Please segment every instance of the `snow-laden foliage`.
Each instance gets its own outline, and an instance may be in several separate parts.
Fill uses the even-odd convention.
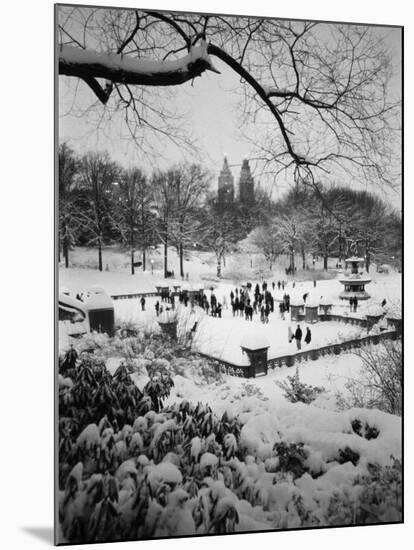
[[[149,381],[140,392],[134,382],[134,373],[121,363],[112,375],[98,355],[83,352],[80,356],[72,347],[60,362],[59,409],[59,513],[63,542],[93,542],[195,534],[207,534],[320,525],[340,525],[401,520],[401,464],[390,456],[397,447],[396,418],[377,411],[354,409],[341,413],[322,411],[302,403],[290,404],[273,416],[252,413],[234,414],[228,409],[219,417],[209,405],[186,401],[165,405],[163,397],[168,396],[172,383],[171,360],[156,356],[150,346],[137,354],[136,361],[148,361]]]
[[[346,409],[352,407],[376,408],[392,414],[402,415],[403,364],[401,339],[395,341],[386,341],[377,346],[373,345],[363,347],[354,352],[362,361],[362,372],[358,379],[350,379],[345,383],[346,392],[337,393],[337,404],[340,409]]]
[[[301,402],[308,404],[315,400],[319,395],[325,391],[322,387],[313,386],[306,384],[300,380],[299,371],[297,367],[294,376],[288,376],[286,381],[280,381],[275,383],[284,391],[284,397],[292,403]]]

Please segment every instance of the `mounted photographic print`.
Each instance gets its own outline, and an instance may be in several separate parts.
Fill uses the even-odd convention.
[[[55,8],[56,114],[56,407],[55,544],[77,544],[403,522],[402,451],[403,360],[402,355],[402,27],[215,14],[57,4]]]

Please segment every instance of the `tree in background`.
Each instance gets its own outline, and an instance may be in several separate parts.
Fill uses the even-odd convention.
[[[256,227],[250,234],[247,241],[259,249],[269,265],[269,269],[272,271],[273,265],[278,257],[283,251],[282,242],[280,237],[278,224],[274,222],[268,225]]]
[[[295,271],[295,253],[303,248],[303,244],[306,240],[308,234],[307,229],[307,221],[299,211],[292,211],[289,213],[279,215],[275,218],[274,222],[277,227],[277,232],[283,251],[289,255],[289,272],[293,274]]]
[[[209,180],[208,173],[203,169],[201,165],[193,164],[182,164],[172,168],[169,180],[174,200],[173,222],[171,226],[171,238],[177,249],[179,257],[180,276],[184,278],[184,250],[198,240],[197,229],[197,209],[201,207],[206,197],[209,185]]]
[[[213,251],[216,258],[216,276],[221,279],[222,273],[222,266],[225,261],[225,256],[235,248],[236,243],[239,239],[239,233],[235,217],[229,212],[225,214],[221,211],[216,202],[213,200],[208,203],[208,207],[205,213],[204,220],[200,225],[199,230],[200,240],[203,244],[205,248]]]
[[[123,243],[130,248],[131,262],[131,274],[135,275],[135,252],[137,247],[141,249],[143,271],[146,271],[146,253],[148,248],[154,241],[153,236],[155,225],[154,199],[151,185],[146,176],[138,167],[120,172],[119,176],[113,202],[110,213],[110,217]]]
[[[80,160],[79,170],[80,182],[84,196],[83,204],[84,206],[81,213],[84,229],[89,233],[89,240],[88,244],[93,244],[97,246],[98,250],[98,267],[99,271],[103,271],[102,256],[102,247],[104,243],[104,239],[105,231],[109,224],[109,219],[108,214],[110,207],[110,201],[113,191],[113,185],[117,180],[119,169],[111,159],[107,153],[89,152],[83,156]]]
[[[79,219],[79,214],[77,206],[76,179],[78,174],[79,162],[74,152],[66,142],[59,145],[58,160],[58,179],[59,201],[59,216],[58,241],[59,261],[60,259],[61,247],[65,261],[65,267],[69,268],[69,250],[75,243],[78,229],[80,224]]]
[[[154,207],[157,219],[156,230],[158,237],[162,243],[164,252],[163,256],[164,274],[165,279],[169,276],[168,263],[168,247],[170,243],[170,239],[175,217],[175,193],[174,189],[176,186],[175,178],[179,177],[178,173],[172,170],[154,172],[151,182],[153,187]]]

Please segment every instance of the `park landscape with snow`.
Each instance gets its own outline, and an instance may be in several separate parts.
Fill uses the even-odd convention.
[[[288,529],[402,522],[402,367],[401,68],[401,28],[202,14],[58,5],[56,9],[56,65],[59,73],[57,177],[58,197],[58,296],[57,425],[56,542],[73,544]]]
[[[61,492],[61,540],[114,540],[196,534],[399,521],[401,512],[401,417],[373,408],[357,407],[348,394],[350,382],[364,380],[364,361],[360,355],[349,352],[300,363],[297,367],[275,367],[265,376],[247,379],[219,372],[201,352],[242,364],[249,360],[241,353],[240,342],[244,335],[265,334],[270,344],[269,356],[294,352],[287,338],[289,318],[281,320],[276,309],[265,326],[255,314],[253,322],[232,316],[231,310],[225,308],[221,319],[207,315],[198,307],[178,305],[179,337],[177,345],[162,337],[154,308],[156,298],[149,298],[143,312],[138,299],[114,300],[117,332],[114,338],[94,333],[75,338],[67,335],[61,322],[59,394],[63,402],[83,381],[76,378],[70,356],[74,353],[86,371],[92,367],[109,386],[97,415],[82,419],[74,446],[60,465],[67,486],[76,487],[76,498],[69,503],[63,485]],[[109,294],[151,292],[162,279],[161,271],[132,276],[116,262],[116,255],[107,249],[108,269],[100,273],[81,264],[92,255],[81,249],[75,256],[78,267],[60,270],[60,289],[74,295],[94,284],[103,285]],[[193,258],[189,268],[189,285],[205,282],[206,294],[213,290],[222,300],[240,281],[215,280],[207,261]],[[311,324],[314,347],[363,335],[361,327],[335,322]],[[372,302],[399,303],[402,276],[395,272],[388,274],[372,274]],[[328,297],[345,316],[349,307],[335,298],[341,288],[337,278],[318,281],[315,289],[312,280],[295,282],[296,292],[307,291]],[[121,422],[111,408],[118,397],[115,387],[121,377],[138,404],[135,414],[130,411]],[[317,389],[311,400],[291,402],[285,387],[293,387],[295,380],[303,387]],[[94,498],[106,491],[117,520],[112,522],[110,511],[96,510]],[[198,327],[190,346],[184,338],[197,318]],[[79,518],[94,529],[86,536],[79,526]],[[102,382],[90,381],[90,391],[99,393]],[[111,485],[118,495],[111,502]],[[293,291],[291,277],[286,289]],[[362,316],[368,305],[364,305],[358,314]],[[276,270],[267,281],[281,274]],[[96,465],[108,461],[104,469]]]

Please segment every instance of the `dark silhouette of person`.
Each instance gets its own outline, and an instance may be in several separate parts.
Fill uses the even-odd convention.
[[[296,331],[295,330],[295,335],[296,345],[298,350],[301,349],[302,331],[300,327],[300,325],[298,325]]]
[[[155,305],[156,315],[159,316],[160,310],[160,304],[158,300],[157,301]]]
[[[309,327],[307,327],[306,332],[306,334],[304,340],[306,344],[309,344],[311,341],[311,331]]]
[[[221,303],[218,303],[215,310],[215,316],[218,316],[220,319],[222,316],[222,307]]]
[[[142,311],[145,311],[145,298],[146,297],[142,296],[140,301],[141,303],[141,307]]]

